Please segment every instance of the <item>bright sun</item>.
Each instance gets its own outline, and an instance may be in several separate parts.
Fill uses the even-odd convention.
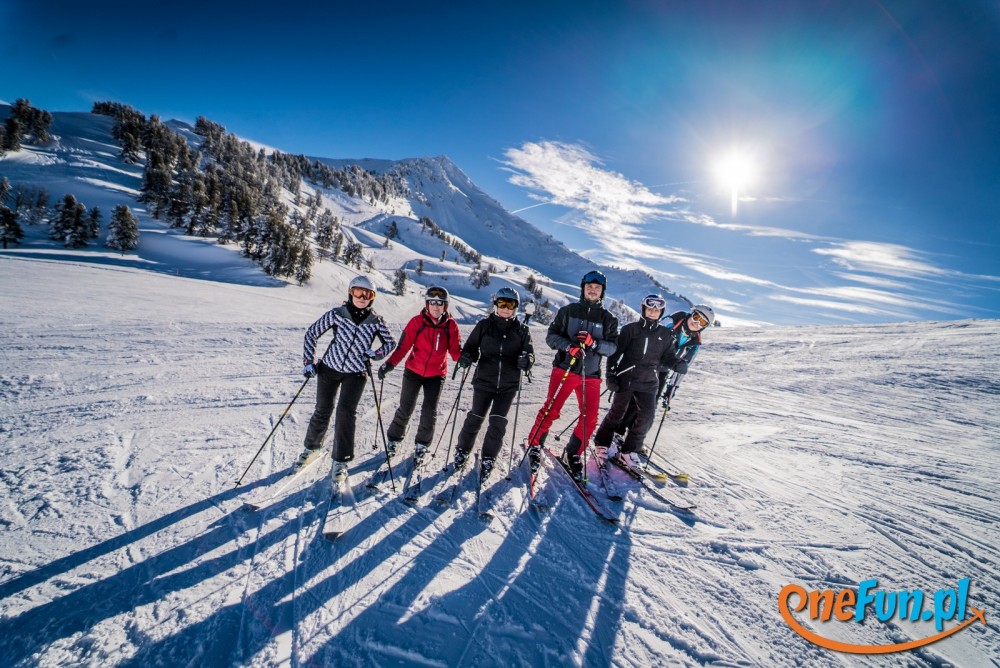
[[[743,151],[733,150],[714,164],[714,172],[718,181],[731,195],[732,215],[736,216],[739,193],[747,188],[752,182],[758,170],[754,160],[751,155]]]

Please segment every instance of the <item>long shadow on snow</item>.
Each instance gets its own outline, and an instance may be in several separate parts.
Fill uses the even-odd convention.
[[[61,597],[0,622],[0,637],[5,638],[0,653],[0,665],[12,665],[28,659],[52,643],[79,633],[85,633],[100,622],[143,605],[159,601],[171,593],[182,591],[221,574],[247,560],[249,556],[280,542],[298,530],[296,519],[241,548],[236,548],[186,569],[180,570],[205,554],[234,542],[239,535],[252,529],[233,518],[246,511],[239,509],[217,521],[204,533],[103,579],[80,587]],[[50,565],[19,577],[4,585],[3,597],[64,572],[96,557],[126,546],[168,526],[259,486],[271,482],[285,473],[280,471],[267,478],[245,487],[231,489],[172,513],[114,539],[54,562]],[[272,506],[269,512],[280,511],[294,505],[301,505],[310,488],[292,494]]]
[[[0,599],[6,598],[35,585],[67,572],[89,561],[127,546],[164,529],[171,525],[191,517],[242,494],[272,483],[285,474],[285,471],[277,471],[269,477],[241,487],[226,490],[189,506],[178,509],[153,521],[96,545],[68,555],[36,569],[14,577],[0,585]]]
[[[140,648],[136,656],[124,665],[147,666],[152,664],[173,665],[223,665],[248,662],[271,643],[275,635],[287,631],[308,615],[318,610],[362,580],[399,552],[403,545],[430,526],[435,518],[423,512],[414,513],[392,532],[382,537],[373,546],[363,545],[395,517],[411,509],[395,497],[361,520],[334,544],[327,542],[317,530],[295,567],[268,581],[242,601],[221,608],[204,620],[190,625],[173,635]],[[299,585],[324,575],[338,556],[342,559],[351,554],[356,556],[315,582],[306,590]],[[302,526],[307,526],[322,518],[321,504],[314,512],[316,516],[306,516]],[[296,529],[282,530],[280,540],[286,538]],[[269,545],[280,541],[268,541]]]
[[[541,521],[534,511],[519,512],[490,561],[463,586],[431,601],[418,600],[438,574],[460,558],[464,546],[488,527],[473,511],[456,517],[419,556],[400,580],[378,596],[378,605],[368,607],[306,661],[306,665],[410,665],[416,656],[446,665],[503,666],[524,662],[528,665],[564,665],[568,656],[579,655],[585,666],[610,665],[613,644],[621,623],[631,542],[627,534],[616,535],[616,529],[595,523],[586,509],[581,509],[573,492],[566,487],[564,498]]]

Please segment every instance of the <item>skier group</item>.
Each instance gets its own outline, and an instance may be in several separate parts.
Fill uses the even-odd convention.
[[[369,378],[374,392],[371,362],[385,360],[376,372],[381,381],[405,359],[398,406],[385,434],[387,454],[390,459],[400,447],[418,399],[422,393],[420,418],[414,437],[414,462],[421,460],[429,448],[435,432],[438,402],[447,376],[449,355],[463,373],[463,385],[474,364],[472,401],[457,439],[453,468],[460,471],[466,465],[483,424],[487,423],[480,458],[480,480],[490,477],[507,431],[507,414],[519,393],[523,374],[529,374],[536,359],[529,328],[516,317],[520,299],[516,290],[505,286],[492,295],[490,314],[476,324],[463,346],[456,322],[449,313],[449,293],[444,287],[432,286],[425,290],[423,309],[406,324],[398,344],[381,316],[372,309],[377,293],[370,280],[361,274],[350,282],[347,302],[324,313],[304,334],[304,377],[317,377],[316,403],[294,471],[299,471],[318,456],[332,417],[334,421],[333,478],[346,479],[349,462],[354,458],[357,408]],[[532,471],[538,470],[543,445],[570,394],[576,394],[580,413],[562,456],[575,481],[584,484],[583,453],[592,437],[598,458],[615,458],[634,468],[660,398],[668,405],[670,395],[699,349],[703,330],[714,323],[714,309],[704,304],[666,316],[666,300],[659,294],[647,295],[640,304],[640,319],[619,329],[618,319],[602,305],[608,283],[604,273],[594,270],[582,276],[579,301],[560,308],[547,331],[545,343],[555,351],[547,394],[524,443]],[[598,409],[602,391],[602,368],[606,359],[605,380],[613,398],[610,408],[598,427]],[[319,360],[314,360],[318,338],[331,330],[334,338]],[[665,386],[671,371],[676,381]]]

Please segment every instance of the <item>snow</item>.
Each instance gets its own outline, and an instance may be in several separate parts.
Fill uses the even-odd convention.
[[[458,381],[445,383],[438,434],[445,432],[420,504],[411,508],[389,491],[365,497],[363,483],[377,466],[375,410],[368,391],[359,414],[357,457],[352,469],[361,519],[339,542],[327,543],[320,535],[330,462],[325,459],[285,495],[255,514],[241,507],[279,477],[298,455],[314,396],[311,382],[239,487],[233,486],[300,385],[299,367],[304,329],[341,294],[338,274],[323,274],[329,284],[302,288],[268,281],[228,249],[205,243],[206,257],[190,259],[191,239],[149,229],[142,257],[31,246],[0,253],[0,653],[1,665],[465,665],[984,666],[1000,662],[996,629],[978,624],[921,650],[868,658],[830,652],[802,640],[781,621],[775,600],[784,584],[836,589],[875,577],[888,590],[954,586],[957,578],[971,577],[973,604],[993,615],[1000,609],[997,398],[1000,393],[1000,323],[996,319],[856,326],[713,330],[667,416],[655,454],[691,473],[687,488],[668,482],[663,491],[698,503],[694,516],[674,512],[621,475],[615,480],[631,491],[614,509],[621,525],[601,525],[557,471],[544,485],[555,502],[549,513],[523,508],[523,489],[498,477],[497,517],[487,524],[475,514],[471,489],[444,511],[433,503],[449,438],[443,417],[456,397]],[[926,637],[933,624],[868,621],[843,640],[876,645]],[[534,381],[522,392],[515,437],[523,438],[543,398],[550,355],[541,351]],[[377,301],[397,333],[418,301]],[[394,411],[401,373],[386,377],[383,414]],[[398,488],[413,444],[394,462]],[[534,345],[544,352],[544,328],[533,328]],[[212,274],[205,269],[222,257],[233,263]],[[576,415],[566,408],[552,435]]]

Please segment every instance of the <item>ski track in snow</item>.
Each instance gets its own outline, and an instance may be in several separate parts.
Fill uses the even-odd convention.
[[[623,502],[608,502],[592,469],[591,487],[620,520],[620,526],[599,523],[560,473],[550,468],[540,484],[553,503],[548,512],[527,507],[522,475],[505,482],[508,449],[489,484],[499,486],[492,521],[477,516],[471,478],[452,506],[438,507],[447,437],[429,463],[419,504],[405,505],[400,496],[413,448],[408,440],[393,462],[397,491],[364,489],[382,458],[369,391],[359,413],[357,456],[350,472],[361,518],[335,543],[320,535],[329,493],[329,454],[281,497],[254,514],[242,504],[285,472],[298,454],[315,391],[310,384],[238,489],[233,486],[302,381],[296,373],[306,321],[270,303],[263,311],[254,300],[267,289],[57,263],[23,262],[0,256],[0,282],[13,289],[2,297],[0,400],[0,665],[76,665],[685,666],[1000,665],[996,630],[978,625],[917,652],[869,658],[835,654],[801,640],[782,623],[775,603],[781,587],[794,581],[810,588],[842,588],[876,576],[887,590],[944,587],[971,576],[973,603],[994,615],[1000,610],[1000,508],[997,504],[1000,377],[1000,322],[994,321],[714,331],[666,418],[656,454],[691,475],[688,486],[667,482],[663,491],[699,504],[694,515],[672,511],[613,466],[613,481],[628,492]],[[522,395],[517,438],[523,438],[543,398],[551,356],[544,352],[544,329],[532,329],[540,363]],[[860,626],[853,641],[878,644],[928,636],[924,623],[895,622]],[[385,380],[383,419],[392,418],[401,375],[397,370]],[[459,385],[450,379],[441,398],[438,434]],[[568,405],[553,434],[576,415]],[[472,399],[466,391],[458,408],[461,421]]]

